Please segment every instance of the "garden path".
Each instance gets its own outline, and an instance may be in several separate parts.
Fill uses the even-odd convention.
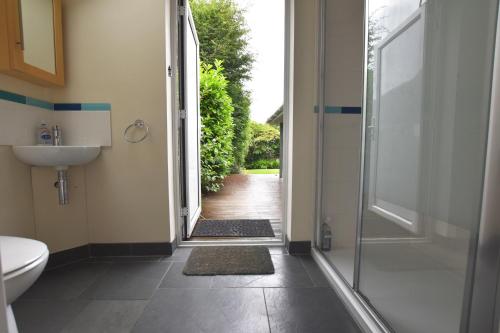
[[[227,176],[224,182],[224,187],[219,192],[202,195],[202,210],[201,219],[216,219],[220,220],[229,219],[269,219],[275,232],[276,238],[281,239],[282,197],[282,181],[278,175],[258,174],[236,174]]]

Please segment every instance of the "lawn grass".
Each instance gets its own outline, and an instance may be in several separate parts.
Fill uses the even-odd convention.
[[[242,173],[245,174],[279,174],[279,169],[245,169],[247,170],[242,170]]]

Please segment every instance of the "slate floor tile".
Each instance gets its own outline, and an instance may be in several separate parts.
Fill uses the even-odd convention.
[[[357,333],[358,329],[332,289],[328,288],[328,282],[311,256],[289,256],[283,249],[271,248],[272,258],[276,271],[274,275],[240,276],[185,276],[181,272],[192,249],[181,248],[168,258],[151,256],[137,257],[117,257],[95,258],[44,272],[38,281],[13,306],[18,325],[21,333],[70,332],[186,332],[270,332],[324,332]]]
[[[62,330],[66,333],[119,333],[130,332],[133,327],[147,305],[147,301],[128,300],[117,301],[99,300],[97,301],[91,301],[76,317],[73,321]]]
[[[241,289],[160,289],[148,305],[134,328],[133,332],[142,333],[158,332],[167,333],[171,332],[194,333],[204,332],[231,333],[258,333],[269,332],[263,290],[255,288]]]
[[[303,265],[309,276],[313,282],[314,286],[319,287],[329,287],[330,285],[327,279],[317,264],[311,256],[298,256],[298,257]]]
[[[185,262],[173,262],[172,265],[165,276],[159,288],[210,288],[211,285],[214,278],[213,276],[187,276],[182,273],[183,267],[184,269]]]
[[[19,300],[13,303],[13,310],[19,332],[24,333],[52,333],[59,332],[73,320],[85,307],[89,301],[77,300]]]
[[[82,299],[96,299],[119,300],[129,299],[130,300],[145,300],[150,299],[165,274],[171,263],[165,262],[135,262],[131,263],[117,263],[111,264],[110,269],[92,284],[81,296]]]
[[[177,248],[171,256],[166,256],[161,259],[163,261],[178,261],[183,262],[187,261],[188,258],[192,250],[192,248]]]
[[[267,287],[312,287],[314,286],[312,281],[301,262],[300,258],[289,255],[271,255],[275,269],[275,274],[265,275],[237,275],[215,276],[211,288],[249,287],[256,287],[260,288]]]
[[[287,250],[283,247],[280,247],[270,246],[268,247],[271,255],[278,254],[276,255],[288,254]]]
[[[359,333],[361,332],[353,321],[332,289],[328,288],[272,288],[264,290],[271,332],[296,333],[327,333],[331,332],[346,333]]]
[[[75,299],[81,295],[85,290],[109,269],[110,265],[106,264],[99,264],[78,262],[77,263],[46,271],[42,274],[32,287],[27,290],[21,297],[23,299],[57,299],[64,300]]]

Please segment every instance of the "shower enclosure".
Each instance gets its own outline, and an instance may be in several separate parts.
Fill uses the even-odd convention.
[[[338,52],[330,40],[329,18],[336,16],[332,0],[321,0],[318,113],[319,123],[319,168],[318,185],[319,203],[317,220],[316,247],[365,306],[380,319],[386,329],[404,333],[431,332],[498,332],[498,317],[496,312],[498,261],[500,217],[495,199],[500,194],[498,120],[496,95],[498,74],[495,45],[497,36],[498,0],[365,0],[364,91],[362,113],[342,112],[343,106],[331,105],[337,90],[332,52]]]

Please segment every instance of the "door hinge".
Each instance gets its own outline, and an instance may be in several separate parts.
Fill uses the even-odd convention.
[[[180,110],[180,118],[182,119],[186,119],[186,111],[184,110]]]
[[[189,216],[189,208],[187,207],[182,207],[181,210],[181,217],[185,217]]]
[[[186,7],[184,6],[179,6],[178,8],[178,12],[180,16],[184,16],[186,13]]]
[[[168,66],[168,77],[172,77],[172,70],[171,66]]]

